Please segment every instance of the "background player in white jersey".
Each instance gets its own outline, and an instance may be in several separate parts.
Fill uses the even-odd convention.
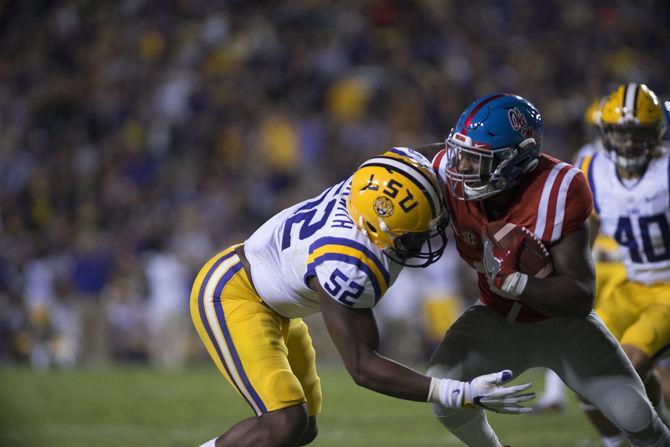
[[[447,188],[445,197],[452,215],[452,225],[459,254],[479,273],[480,304],[470,307],[451,327],[430,362],[429,375],[465,380],[504,363],[519,372],[534,367],[552,368],[570,388],[589,399],[625,433],[633,446],[670,446],[670,432],[662,423],[644,395],[643,385],[620,346],[593,312],[594,274],[589,247],[589,218],[592,208],[592,199],[586,178],[577,168],[541,153],[542,141],[542,121],[538,110],[523,98],[509,94],[492,94],[479,99],[465,110],[447,138],[446,149],[436,155],[433,165]],[[467,445],[477,447],[496,447],[501,446],[482,409],[449,408],[436,404],[433,409],[440,422]],[[542,245],[551,255],[553,273],[548,276],[531,276],[518,270],[519,253],[527,242]],[[507,247],[491,244],[491,222],[510,233],[517,231]]]
[[[616,283],[625,278],[626,272],[618,249],[618,245],[614,239],[599,232],[592,247],[592,253],[595,264],[595,307],[599,303],[603,296],[608,296],[612,288]],[[585,133],[590,140],[579,149],[574,159],[575,165],[581,167],[586,157],[592,157],[595,153],[604,151],[604,147],[600,127],[600,120],[601,108],[608,96],[602,96],[592,101],[584,115]],[[533,407],[534,414],[557,412],[562,411],[567,401],[567,389],[561,380],[552,370],[548,369],[545,374],[544,390]]]
[[[595,238],[592,248],[592,254],[595,262],[596,278],[595,298],[596,308],[601,300],[610,295],[614,286],[626,277],[626,271],[618,244],[613,237],[602,232],[593,231],[591,236]],[[585,115],[585,120],[590,130],[597,132],[596,136],[588,143],[581,147],[577,154],[575,165],[581,168],[586,176],[587,160],[591,159],[594,155],[601,152],[606,153],[601,130],[601,110],[608,96],[604,96],[592,102]],[[598,229],[592,227],[592,231]]]
[[[410,149],[395,148],[363,163],[350,178],[328,189],[318,196],[280,212],[263,225],[242,245],[232,247],[215,256],[202,268],[193,286],[191,297],[191,314],[198,333],[219,370],[253,409],[255,416],[237,423],[219,438],[208,441],[204,447],[241,446],[293,446],[309,444],[316,436],[316,418],[321,406],[321,391],[312,343],[301,317],[321,311],[329,333],[349,372],[357,384],[384,394],[409,400],[438,402],[450,409],[481,404],[512,414],[531,410],[518,404],[533,397],[532,393],[518,395],[531,384],[508,387],[498,386],[511,379],[511,372],[506,370],[476,378],[470,382],[430,378],[378,354],[379,336],[371,310],[394,281],[404,265],[427,266],[440,258],[446,244],[445,228],[449,221],[436,178],[427,159]]]
[[[661,153],[658,149],[666,127],[663,111],[655,94],[645,84],[629,83],[620,86],[608,96],[601,109],[601,123],[605,151],[584,157],[583,168],[587,175],[594,199],[595,212],[593,219],[594,228],[618,241],[627,273],[598,304],[596,311],[621,344],[644,383],[650,400],[659,413],[663,413],[662,399],[658,381],[652,370],[654,361],[670,347],[670,155]],[[625,440],[615,427],[600,420],[597,410],[591,409],[587,413],[603,436],[605,445],[618,446]]]
[[[605,307],[604,298],[612,296],[613,287],[627,278],[626,269],[623,262],[622,253],[616,240],[602,231],[597,233],[592,249],[596,272],[595,307],[597,312],[600,307]],[[588,107],[584,117],[585,124],[588,126],[587,133],[597,132],[589,142],[580,148],[576,156],[576,163],[585,173],[592,158],[598,152],[607,152],[604,145],[600,119],[602,106],[608,98],[607,95],[593,101]],[[545,388],[533,408],[535,414],[558,411],[562,410],[567,400],[565,386],[557,375],[548,369],[545,375]],[[654,363],[654,369],[658,375],[666,406],[670,400],[670,355],[666,354]],[[615,427],[602,417],[594,415],[595,423],[603,426],[601,432],[611,433],[613,442],[605,441],[606,445],[620,443],[621,435]],[[670,132],[665,131],[661,144],[657,148],[657,157],[668,152],[668,141],[670,137]],[[670,101],[665,101],[663,105],[664,118],[666,127],[670,124]],[[582,403],[582,407],[588,412],[593,409],[591,405]]]

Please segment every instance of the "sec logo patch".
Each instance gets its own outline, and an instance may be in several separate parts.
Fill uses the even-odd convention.
[[[473,246],[477,245],[478,240],[477,236],[473,233],[469,231],[465,231],[461,233],[461,239],[467,244],[471,246]]]

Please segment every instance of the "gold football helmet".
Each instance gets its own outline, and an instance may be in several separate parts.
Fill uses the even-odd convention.
[[[350,193],[347,205],[350,214],[359,229],[368,235],[371,241],[385,252],[394,261],[406,266],[417,267],[424,267],[438,260],[444,251],[447,241],[445,232],[449,221],[449,216],[443,201],[440,187],[429,161],[418,152],[405,148],[394,148],[363,163],[352,176]]]
[[[654,93],[645,84],[629,83],[621,85],[607,97],[601,108],[600,119],[600,125],[603,132],[603,142],[610,155],[617,165],[624,170],[633,173],[643,172],[665,132],[666,125],[660,102]]]

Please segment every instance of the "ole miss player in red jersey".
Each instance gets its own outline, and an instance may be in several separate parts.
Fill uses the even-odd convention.
[[[542,121],[539,111],[525,99],[512,94],[492,94],[477,100],[464,111],[446,141],[446,147],[435,156],[433,165],[444,187],[457,247],[462,258],[479,273],[480,301],[464,313],[449,330],[430,361],[429,375],[464,380],[506,367],[518,374],[532,367],[547,367],[555,371],[569,387],[592,402],[625,433],[633,446],[670,446],[670,434],[646,399],[643,385],[618,343],[592,311],[594,292],[594,271],[589,246],[590,231],[588,219],[592,209],[592,199],[587,180],[577,168],[542,153]],[[524,228],[542,242],[551,255],[554,273],[544,278],[532,277],[516,270],[518,251],[491,243],[487,223],[508,222]],[[435,404],[433,411],[442,424],[469,446],[500,446],[499,442],[481,407],[450,409]],[[519,247],[525,239],[517,237]]]

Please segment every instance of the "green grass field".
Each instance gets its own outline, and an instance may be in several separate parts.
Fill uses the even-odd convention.
[[[213,367],[204,367],[180,373],[157,372],[147,368],[118,368],[102,372],[84,371],[36,373],[23,369],[0,369],[0,446],[66,446],[70,447],[143,446],[195,446],[217,435],[236,420],[250,416],[250,410],[217,373]],[[320,368],[324,397],[323,412],[319,419],[320,435],[312,445],[323,447],[395,446],[400,447],[461,445],[433,419],[427,404],[402,401],[382,396],[357,387],[343,370],[332,368]],[[516,447],[586,447],[599,445],[598,439],[573,402],[563,414],[547,416],[489,416],[502,441]],[[542,375],[535,373],[527,376],[539,384]]]

